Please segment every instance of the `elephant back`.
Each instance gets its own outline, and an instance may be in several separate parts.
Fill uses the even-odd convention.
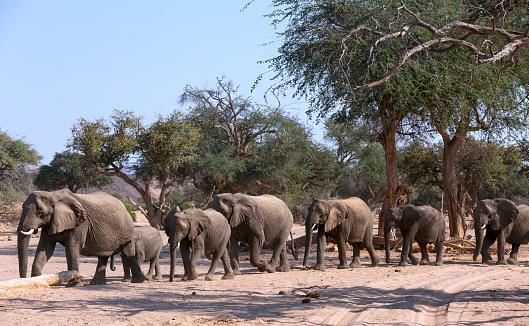
[[[526,204],[519,204],[517,206],[519,213],[517,218],[514,223],[513,228],[507,240],[510,243],[521,244],[525,244],[529,243],[529,206]]]

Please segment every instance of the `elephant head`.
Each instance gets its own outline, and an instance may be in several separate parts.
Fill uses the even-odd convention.
[[[75,228],[86,221],[86,213],[83,207],[79,201],[75,199],[70,191],[65,189],[60,191],[52,192],[40,191],[36,191],[30,194],[23,204],[21,217],[17,231],[18,233],[18,249],[19,269],[20,277],[25,279],[27,271],[28,247],[31,234],[36,233],[38,228],[45,228],[48,235],[57,234],[67,230]]]
[[[384,238],[386,257],[386,263],[390,263],[390,236],[392,229],[396,228],[400,228],[401,232],[405,232],[416,222],[420,219],[421,215],[420,211],[415,206],[411,205],[405,205],[398,207],[390,206],[386,212],[384,217],[385,221],[384,228]]]
[[[482,248],[486,228],[489,227],[494,232],[500,231],[516,220],[519,213],[518,209],[515,203],[509,200],[499,198],[497,199],[486,199],[478,202],[474,210],[474,224],[476,239],[476,246],[472,260],[476,261]]]
[[[192,241],[206,229],[208,228],[211,222],[210,218],[200,209],[193,208],[180,212],[176,209],[174,209],[165,217],[164,224],[166,233],[169,239],[171,263],[170,270],[170,281],[174,281],[174,275],[176,260],[176,254],[177,246],[182,239],[187,239]]]
[[[309,207],[307,216],[305,220],[306,236],[305,253],[303,263],[305,267],[309,256],[312,242],[312,235],[317,226],[322,226],[324,231],[328,232],[334,229],[346,220],[348,216],[348,208],[345,204],[338,200],[314,200],[310,207]]]
[[[216,195],[210,206],[212,208],[219,212],[227,218],[231,228],[235,228],[242,223],[249,220],[253,216],[258,218],[261,213],[259,206],[251,197],[243,194],[220,194]]]

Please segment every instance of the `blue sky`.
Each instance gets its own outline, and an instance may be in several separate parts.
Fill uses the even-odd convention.
[[[262,103],[266,82],[253,93],[249,92],[258,75],[267,71],[267,67],[256,62],[275,56],[278,43],[262,46],[275,40],[275,31],[263,14],[270,12],[269,1],[257,0],[245,10],[241,11],[247,1],[125,1],[37,0],[27,1],[1,0],[0,8],[0,129],[15,138],[23,137],[44,157],[42,164],[49,164],[55,152],[64,151],[71,134],[71,126],[81,117],[91,120],[101,117],[108,117],[114,109],[133,111],[144,116],[148,122],[160,114],[167,114],[175,109],[186,109],[178,104],[178,97],[186,84],[199,87],[215,87],[216,77],[223,76],[239,85],[242,93]],[[305,119],[306,104],[286,97],[282,102],[290,113]],[[314,127],[316,141],[321,139],[321,127],[309,122]]]

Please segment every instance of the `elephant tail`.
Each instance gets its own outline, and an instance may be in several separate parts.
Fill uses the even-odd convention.
[[[295,245],[292,232],[290,232],[291,240],[291,246],[292,254],[295,260],[297,261],[298,259],[298,254],[295,248]]]
[[[111,255],[110,264],[110,268],[113,272],[114,271],[116,270],[115,263],[115,255]]]

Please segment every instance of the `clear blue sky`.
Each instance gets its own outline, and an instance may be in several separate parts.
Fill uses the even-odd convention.
[[[151,121],[158,114],[166,114],[176,109],[185,109],[176,102],[186,84],[199,87],[215,87],[216,77],[224,76],[240,86],[242,93],[261,103],[266,86],[260,86],[254,93],[250,93],[251,87],[259,74],[267,71],[267,66],[256,62],[275,56],[278,44],[262,45],[275,40],[275,31],[263,15],[271,10],[268,0],[258,0],[241,12],[247,1],[170,1],[34,0],[30,1],[2,0],[0,6],[0,129],[15,138],[23,137],[44,157],[42,164],[49,164],[55,152],[63,152],[71,133],[71,127],[80,118],[92,119],[109,116],[114,109],[134,111]],[[305,119],[306,104],[288,98],[281,100],[291,114]],[[314,126],[315,139],[321,138],[321,126]]]

